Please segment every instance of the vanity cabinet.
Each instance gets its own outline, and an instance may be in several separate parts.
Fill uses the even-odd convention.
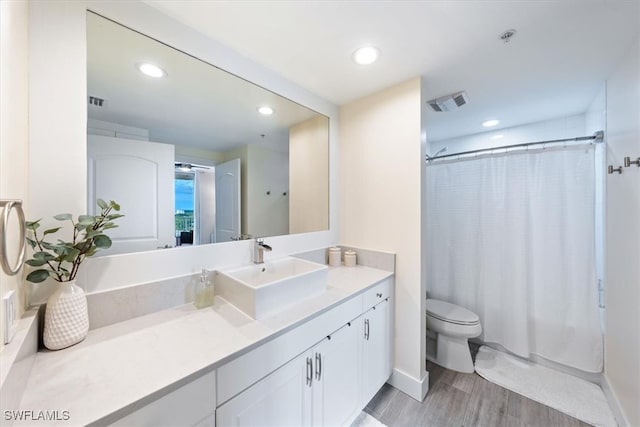
[[[328,336],[315,346],[218,408],[216,412],[216,420],[218,426],[306,426],[316,425],[337,426],[347,424],[354,419],[361,408],[360,380],[362,369],[358,338],[359,330],[355,323],[350,323]]]
[[[359,343],[359,328],[355,322],[350,322],[339,330],[329,336],[313,349],[313,361],[314,373],[312,387],[312,407],[313,411],[312,424],[323,426],[340,426],[351,422],[356,417],[363,406],[359,404],[361,399],[362,360]]]
[[[224,404],[216,410],[216,426],[223,426],[298,426],[302,427],[311,425],[311,406],[312,392],[309,382],[310,369],[308,362],[313,355],[309,352],[297,357],[279,369]]]
[[[361,320],[362,334],[362,362],[363,370],[367,374],[363,376],[362,393],[363,400],[361,405],[366,405],[368,402],[386,382],[391,372],[391,328],[389,302],[387,298],[364,313]]]
[[[215,423],[215,386],[216,378],[215,371],[211,371],[194,380],[148,404],[144,405],[109,425],[127,427],[132,426],[167,427],[182,426],[213,427]]]
[[[390,306],[390,293],[392,289],[392,278],[380,283],[359,297],[357,311],[350,311],[355,317],[282,366],[228,400],[221,401],[216,411],[216,427],[268,426],[338,426],[350,424],[391,375],[392,318]],[[241,366],[236,363],[234,371],[229,367],[219,369],[219,373],[225,370],[230,378],[235,370],[237,379],[242,376],[242,371],[236,371]],[[230,388],[218,382],[218,391]],[[262,348],[255,351],[263,357],[267,356]]]

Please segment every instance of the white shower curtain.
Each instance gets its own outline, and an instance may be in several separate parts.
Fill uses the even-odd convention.
[[[595,173],[594,150],[592,146],[569,147],[488,156],[448,162],[433,162],[427,166],[427,268],[427,285],[429,297],[449,301],[470,309],[479,315],[482,323],[484,342],[495,343],[522,357],[528,357],[532,354],[589,372],[601,372],[603,361],[602,337],[600,329],[595,261],[594,209]]]

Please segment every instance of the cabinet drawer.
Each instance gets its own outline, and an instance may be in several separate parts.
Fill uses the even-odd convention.
[[[363,311],[367,310],[385,299],[390,296],[390,294],[392,287],[392,282],[393,278],[388,278],[364,292],[363,297]]]

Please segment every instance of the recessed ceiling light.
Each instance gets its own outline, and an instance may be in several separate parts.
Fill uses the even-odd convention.
[[[490,137],[491,140],[495,140],[502,139],[503,137],[503,135],[501,134],[497,134]]]
[[[147,63],[140,63],[142,64],[138,64],[138,69],[144,74],[148,76],[156,78],[160,78],[166,76],[166,72],[161,68],[153,64]]]
[[[492,120],[488,120],[482,123],[482,126],[487,127],[493,127],[499,124],[500,123],[499,120],[493,119]]]
[[[261,106],[257,108],[257,110],[260,114],[265,115],[271,115],[273,114],[275,110],[272,107],[268,106],[264,105],[266,106]]]
[[[379,51],[376,47],[370,46],[365,46],[356,50],[353,55],[353,60],[357,63],[363,65],[367,65],[371,64],[377,60],[379,56]]]

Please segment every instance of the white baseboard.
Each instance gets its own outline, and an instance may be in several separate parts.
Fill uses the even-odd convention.
[[[395,388],[396,388],[419,402],[423,401],[428,391],[429,385],[429,374],[428,372],[419,380],[396,368],[394,368],[388,383]]]
[[[620,427],[627,427],[631,425],[625,414],[613,389],[612,389],[606,374],[602,374],[601,383],[602,389],[617,422]]]

